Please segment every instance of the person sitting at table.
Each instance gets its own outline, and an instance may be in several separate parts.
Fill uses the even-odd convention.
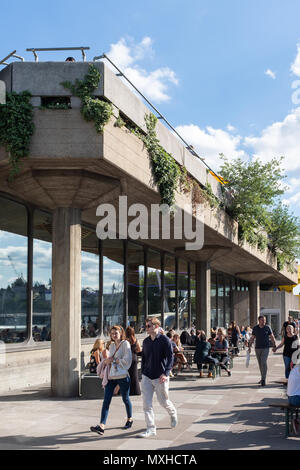
[[[179,335],[175,333],[172,339],[175,344],[177,349],[178,350],[174,351],[178,366],[178,373],[182,370],[183,366],[187,364],[187,360],[183,352],[184,349],[181,344]]]
[[[218,365],[219,361],[211,356],[211,345],[206,339],[206,335],[202,329],[200,332],[199,339],[194,356],[194,361],[197,365],[199,373],[200,378],[203,378],[202,369],[203,364],[209,364],[208,375],[209,378],[213,376],[212,372],[214,367]]]
[[[221,368],[225,370],[227,372],[228,376],[231,376],[231,373],[228,368],[228,364],[230,360],[228,353],[228,342],[225,337],[224,333],[222,332],[223,333],[218,333],[218,336],[214,346],[213,355],[215,357],[219,360],[219,364]]]
[[[213,332],[212,331],[211,336],[208,340],[208,341],[211,345],[212,351],[214,348],[214,347],[216,340],[216,336],[217,336],[215,332]]]
[[[182,345],[192,346],[191,345],[191,337],[187,330],[185,330],[181,333],[180,337],[180,341]]]

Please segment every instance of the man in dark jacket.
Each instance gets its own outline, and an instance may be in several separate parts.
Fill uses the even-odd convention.
[[[149,335],[143,342],[142,355],[142,361],[141,365],[142,377],[141,388],[143,400],[143,405],[147,429],[138,436],[143,437],[149,437],[156,434],[156,429],[154,417],[154,413],[152,403],[154,390],[160,405],[164,407],[170,416],[171,420],[171,427],[177,426],[177,413],[173,404],[169,399],[169,377],[173,364],[173,349],[169,338],[159,332],[160,324],[159,320],[155,317],[146,318],[146,330]]]
[[[206,340],[206,336],[204,331],[202,329],[199,336],[199,340],[197,344],[196,349],[194,356],[194,362],[198,364],[197,365],[199,372],[200,378],[204,377],[203,376],[202,371],[202,367],[203,363],[205,364],[209,364],[209,368],[208,377],[212,377],[212,373],[213,367],[214,367],[218,364],[218,360],[214,358],[210,355],[211,348],[211,344]]]

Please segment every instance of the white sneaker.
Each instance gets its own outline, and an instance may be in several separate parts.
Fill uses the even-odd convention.
[[[139,437],[144,438],[148,438],[152,436],[155,436],[156,434],[156,429],[152,428],[147,428],[149,429],[145,429],[147,430],[139,434]]]
[[[174,428],[177,426],[178,422],[178,420],[177,415],[172,415],[171,418],[171,427]]]

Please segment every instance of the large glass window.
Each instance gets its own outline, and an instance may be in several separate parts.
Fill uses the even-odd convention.
[[[217,288],[218,298],[217,302],[218,312],[218,318],[217,316],[218,321],[218,325],[219,327],[223,327],[225,326],[224,305],[224,278],[223,274],[218,273],[217,276]]]
[[[27,211],[24,206],[15,202],[0,197],[0,340],[7,343],[23,342],[27,337],[27,261],[28,249],[27,226]]]
[[[148,302],[148,316],[154,316],[161,320],[161,257],[160,253],[149,249],[148,252],[148,271],[147,278],[148,288],[147,292]]]
[[[171,329],[176,327],[176,296],[175,263],[175,258],[167,255],[165,257],[164,282],[165,291],[164,294],[164,320],[166,329]]]
[[[227,329],[231,321],[231,281],[229,277],[227,276],[225,276],[225,287],[224,291],[225,295],[224,299],[225,313],[225,326]]]
[[[216,276],[216,272],[212,271],[211,272],[211,327],[213,328],[218,326],[217,309],[217,291]]]
[[[99,299],[99,266],[98,243],[98,239],[94,230],[82,225],[82,230],[81,273],[81,338],[95,337],[98,333],[98,326],[99,309],[98,305]]]
[[[129,325],[133,327],[138,332],[143,328],[145,319],[144,296],[144,250],[142,246],[128,241],[128,317]]]
[[[110,327],[116,324],[124,326],[124,278],[124,257],[123,240],[111,240],[107,239],[102,242],[103,250],[103,304],[104,318],[103,331],[104,335],[107,335]]]
[[[188,324],[188,307],[189,309],[188,300],[188,265],[185,260],[179,259],[178,262],[178,293],[179,325],[180,329],[184,329],[192,326]]]
[[[51,308],[52,286],[51,280],[52,276],[52,245],[51,241],[52,225],[52,219],[51,215],[39,210],[35,210],[33,221],[33,277],[33,327],[32,336],[35,341],[51,341]]]
[[[191,308],[191,320],[192,326],[196,326],[196,267],[195,263],[190,263],[190,288]]]

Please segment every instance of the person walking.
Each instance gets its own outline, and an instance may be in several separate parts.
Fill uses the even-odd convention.
[[[269,353],[269,349],[270,345],[268,340],[271,339],[274,349],[276,346],[276,342],[272,330],[269,325],[266,325],[266,317],[262,315],[258,317],[258,323],[252,330],[252,335],[249,341],[249,346],[248,350],[251,354],[251,348],[255,339],[255,351],[261,375],[260,386],[266,386],[267,365],[267,361]]]
[[[131,347],[132,358],[132,362],[130,367],[128,371],[130,378],[130,396],[135,395],[141,395],[141,391],[139,382],[137,365],[138,363],[137,354],[141,352],[141,346],[139,342],[135,336],[134,328],[128,326],[125,331],[127,341],[128,341]]]
[[[290,373],[291,358],[294,351],[298,348],[299,342],[298,337],[295,333],[295,332],[294,328],[292,324],[288,324],[286,328],[286,334],[287,335],[283,336],[281,343],[276,347],[272,349],[274,353],[283,346],[284,346],[283,353],[283,359],[285,367],[285,378],[289,379],[288,378]]]
[[[97,433],[102,436],[103,435],[111,401],[115,387],[119,385],[123,401],[125,405],[127,414],[127,421],[123,429],[127,429],[131,428],[133,422],[132,415],[132,405],[129,397],[130,385],[130,378],[128,373],[132,360],[132,356],[130,344],[125,338],[125,334],[124,330],[121,326],[115,325],[110,329],[111,343],[109,349],[109,356],[104,363],[109,368],[108,377],[108,381],[105,387],[100,421],[100,425],[92,426],[90,430]]]
[[[156,392],[157,398],[161,406],[165,408],[171,419],[171,427],[177,426],[177,412],[174,405],[169,399],[169,377],[173,362],[173,351],[171,343],[168,337],[159,333],[160,321],[155,317],[146,318],[146,330],[149,336],[143,341],[142,350],[142,364],[141,362],[142,377],[141,388],[143,400],[143,406],[147,429],[138,436],[143,438],[147,438],[156,434],[156,430],[153,406],[152,404],[154,391]]]

